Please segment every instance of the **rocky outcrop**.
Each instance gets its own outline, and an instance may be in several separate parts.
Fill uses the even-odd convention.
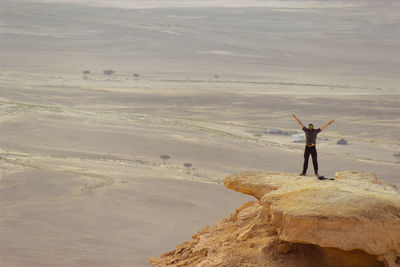
[[[246,172],[226,177],[225,186],[236,191],[252,195],[257,199],[242,206],[233,214],[211,227],[206,227],[193,236],[193,240],[179,245],[176,250],[150,260],[152,266],[300,266],[400,266],[400,193],[396,187],[378,180],[374,174],[345,171],[335,174],[335,180],[320,181],[314,177],[304,177],[294,174],[282,173]]]

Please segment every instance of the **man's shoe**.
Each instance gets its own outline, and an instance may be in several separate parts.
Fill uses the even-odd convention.
[[[302,176],[306,176],[306,174],[305,173],[301,173],[298,175]]]

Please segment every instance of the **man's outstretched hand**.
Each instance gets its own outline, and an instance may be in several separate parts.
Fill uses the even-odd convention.
[[[319,128],[322,130],[329,126],[330,125],[336,121],[334,120],[330,120],[328,123],[321,127]]]
[[[292,114],[292,117],[297,121],[301,128],[305,127],[304,126],[301,121],[297,118],[296,114]]]

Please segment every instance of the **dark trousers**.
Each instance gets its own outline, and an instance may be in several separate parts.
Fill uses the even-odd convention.
[[[312,157],[315,174],[319,173],[318,172],[318,166],[317,155],[316,146],[312,146],[312,147],[307,146],[305,147],[304,158],[303,170],[302,173],[305,174],[306,174],[308,166],[308,162],[310,154],[311,154]]]

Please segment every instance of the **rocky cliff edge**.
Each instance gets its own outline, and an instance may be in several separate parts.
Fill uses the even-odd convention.
[[[152,266],[197,266],[201,267],[220,266],[338,266],[400,266],[400,192],[395,186],[380,181],[374,174],[346,171],[335,173],[335,180],[318,180],[314,177],[304,177],[288,173],[254,172],[246,172],[229,176],[225,180],[224,185],[233,190],[254,196],[257,200],[245,204],[228,217],[210,227],[206,227],[193,236],[193,240],[177,246],[176,250],[165,253],[160,257],[150,259]]]

